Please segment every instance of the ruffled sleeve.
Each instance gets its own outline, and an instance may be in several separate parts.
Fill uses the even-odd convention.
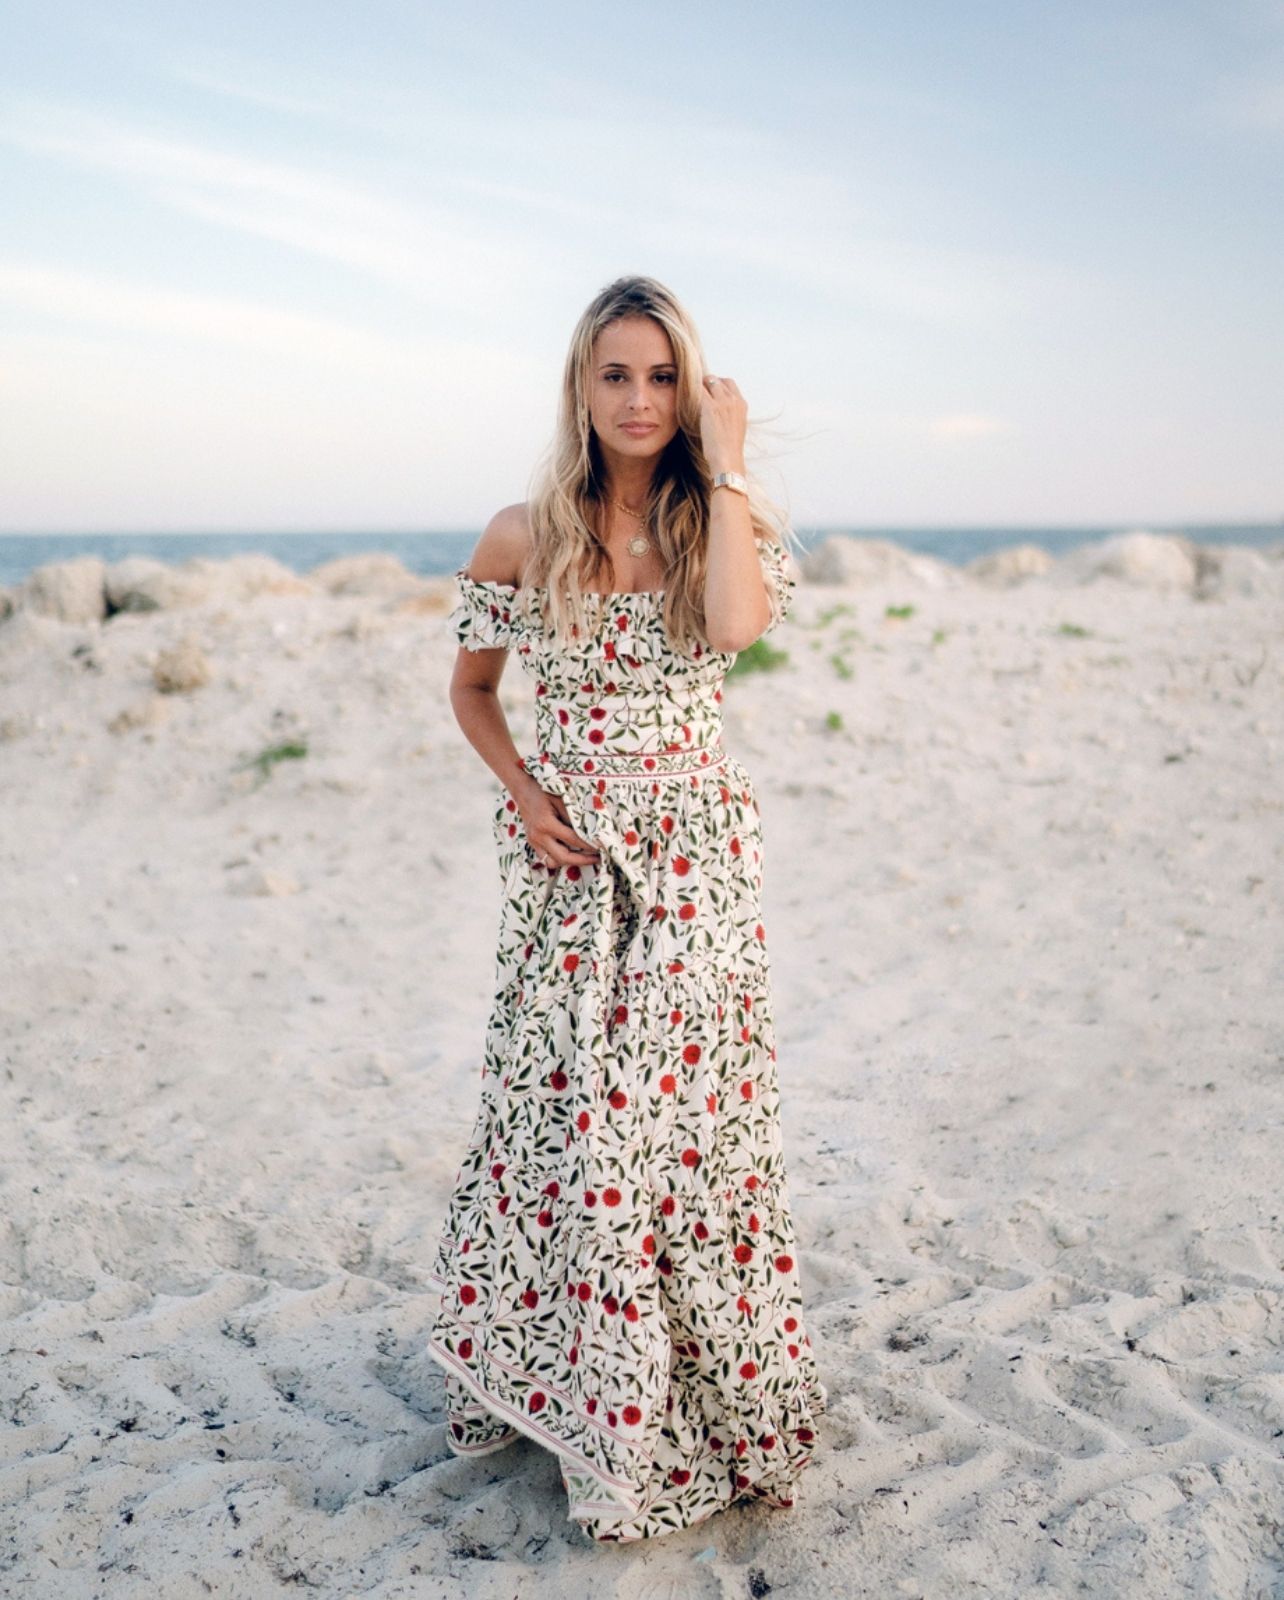
[[[771,616],[766,631],[770,631],[786,618],[791,606],[796,583],[796,577],[793,564],[783,544],[767,540],[758,540],[759,558],[771,601]]]
[[[455,573],[460,599],[448,619],[448,626],[453,630],[460,645],[471,651],[511,647],[517,643],[518,629],[515,586],[492,581],[471,579],[462,567]]]

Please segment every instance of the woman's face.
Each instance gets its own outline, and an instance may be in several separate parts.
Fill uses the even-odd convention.
[[[594,343],[588,397],[591,424],[603,448],[624,457],[647,458],[658,455],[678,432],[677,373],[671,342],[665,329],[650,317],[638,315],[618,319],[601,330]]]

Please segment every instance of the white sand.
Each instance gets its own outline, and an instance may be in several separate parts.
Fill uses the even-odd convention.
[[[1284,783],[1284,606],[1277,596],[1202,600],[1125,583],[925,586],[907,578],[854,589],[805,585],[778,636],[789,663],[727,684],[728,745],[754,773],[766,821],[767,901],[790,1183],[811,1332],[831,1405],[793,1512],[743,1504],[687,1532],[630,1546],[596,1546],[567,1520],[556,1460],[529,1440],[472,1463],[446,1451],[439,1369],[423,1355],[432,1246],[475,1110],[499,895],[488,828],[492,780],[450,718],[444,584],[417,603],[288,593],[69,625],[23,609],[0,626],[0,919],[0,1593],[17,1597],[607,1596],[1264,1597],[1284,1593]],[[207,654],[210,681],[186,693],[154,694],[154,653],[189,634]],[[259,783],[236,762],[299,735],[309,750]],[[515,660],[505,681],[519,747],[531,749],[529,699]]]

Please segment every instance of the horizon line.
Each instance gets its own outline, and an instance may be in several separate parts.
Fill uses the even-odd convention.
[[[1264,529],[1278,527],[1284,532],[1284,515],[1277,517],[1203,518],[1197,521],[1138,517],[1089,522],[1000,521],[960,523],[922,522],[829,522],[792,525],[795,533],[851,534],[893,532],[930,532],[942,534],[1014,531],[1063,532],[1172,531],[1243,528]],[[436,528],[421,527],[275,528],[258,526],[186,528],[118,528],[0,529],[0,538],[259,537],[360,537],[364,538],[451,537],[480,534],[482,525],[464,527]]]

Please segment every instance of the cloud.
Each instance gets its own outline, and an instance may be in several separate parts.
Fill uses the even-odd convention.
[[[409,358],[401,346],[337,322],[228,297],[196,294],[148,285],[139,285],[50,266],[0,259],[0,302],[73,321],[177,338],[216,342],[300,356],[401,363]]]
[[[25,109],[0,121],[0,139],[35,153],[53,156],[91,170],[106,171],[149,192],[156,199],[203,221],[256,236],[347,266],[400,289],[419,300],[451,310],[484,308],[488,288],[504,275],[519,272],[529,280],[538,265],[522,253],[520,240],[450,209],[403,201],[302,167],[207,148],[193,142],[141,132],[74,108],[29,103]]]
[[[223,97],[241,100],[270,109],[303,116],[332,117],[334,110],[333,103],[323,99],[284,94],[277,90],[258,87],[248,82],[238,81],[219,72],[180,65],[170,67],[170,74],[174,79]]]
[[[715,272],[729,260],[769,278],[785,292],[823,296],[827,314],[892,315],[931,326],[988,325],[1037,312],[1083,292],[1083,283],[1057,266],[1010,254],[962,249],[945,240],[928,245],[891,236],[879,220],[886,207],[885,177],[801,159],[795,146],[761,130],[745,130],[753,176],[727,170],[725,145],[735,127],[722,127],[718,139],[693,138],[689,112],[666,121],[652,132],[649,167],[627,199],[615,199],[618,159],[609,129],[589,113],[543,115],[533,127],[500,112],[475,139],[471,114],[450,112],[443,127],[429,119],[407,143],[430,156],[417,164],[416,183],[435,192],[404,197],[307,167],[209,147],[194,140],[146,131],[71,107],[30,100],[0,118],[0,138],[30,151],[110,174],[188,216],[341,265],[439,310],[489,318],[503,301],[559,303],[574,265],[608,238],[622,259],[666,236],[677,250]]]

